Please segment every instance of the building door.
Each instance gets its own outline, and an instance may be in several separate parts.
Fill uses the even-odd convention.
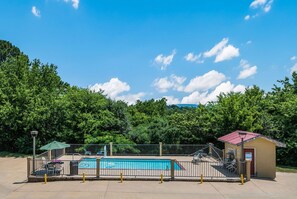
[[[252,176],[253,175],[255,174],[255,163],[254,165],[255,161],[255,158],[254,149],[244,149],[244,154],[245,160],[251,160],[251,166],[250,170]]]

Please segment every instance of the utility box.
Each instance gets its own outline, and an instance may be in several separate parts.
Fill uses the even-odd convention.
[[[70,161],[70,175],[78,175],[78,163],[79,165],[78,161],[74,160],[72,161]]]

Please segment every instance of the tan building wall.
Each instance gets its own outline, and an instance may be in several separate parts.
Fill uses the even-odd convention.
[[[249,142],[244,143],[244,148],[252,148],[254,149],[255,157],[254,156],[255,162],[255,173],[257,177],[262,177],[274,179],[276,176],[276,147],[275,143],[269,141],[264,138],[257,138]],[[238,146],[227,143],[225,143],[225,153],[227,153],[229,148],[232,149],[236,149],[236,156],[237,160],[239,160],[241,156],[241,146]]]

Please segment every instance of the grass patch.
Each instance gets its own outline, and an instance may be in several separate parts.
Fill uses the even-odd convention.
[[[285,166],[277,166],[276,169],[277,172],[282,172],[293,173],[297,173],[297,167]]]
[[[9,152],[5,151],[0,151],[0,157],[9,157],[22,158],[30,156],[28,154],[14,153]]]

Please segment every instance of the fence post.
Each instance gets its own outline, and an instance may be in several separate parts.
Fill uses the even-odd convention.
[[[31,173],[31,158],[27,158],[27,178],[28,180]]]
[[[100,158],[97,158],[96,161],[96,177],[99,178],[100,176]]]
[[[211,143],[209,143],[209,152],[208,152],[211,157],[212,154],[212,150],[213,144]]]
[[[162,142],[159,142],[159,156],[162,156]]]
[[[245,161],[238,160],[239,165],[238,163],[239,170],[239,174],[243,174],[244,175],[246,170],[245,167],[245,162],[247,161],[243,160]]]
[[[120,182],[123,183],[123,175],[121,171],[120,176]]]
[[[250,173],[251,164],[251,160],[246,160],[246,181],[250,181],[251,171]]]
[[[174,180],[175,169],[174,166],[175,160],[173,159],[171,159],[171,180]]]
[[[85,183],[85,173],[83,173],[83,183]]]
[[[110,156],[113,156],[113,149],[112,148],[113,144],[114,143],[110,142]]]
[[[51,160],[51,150],[48,150],[48,160]]]

